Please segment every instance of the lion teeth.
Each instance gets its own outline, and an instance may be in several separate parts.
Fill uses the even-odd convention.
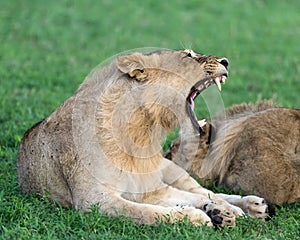
[[[220,82],[224,84],[226,83],[226,81],[227,77],[223,75],[222,77],[221,75],[221,81]]]
[[[201,119],[203,120],[199,120],[198,123],[201,128],[205,126],[206,124],[206,119]]]
[[[220,92],[222,89],[220,81],[220,77],[215,77],[217,78],[213,78],[213,80],[217,86]]]

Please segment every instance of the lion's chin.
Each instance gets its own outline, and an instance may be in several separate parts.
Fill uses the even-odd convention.
[[[215,83],[218,88],[220,92],[222,90],[221,85],[221,83],[225,83],[227,78],[227,74],[223,74],[223,75],[212,78],[211,77],[203,79],[197,82],[191,89],[186,100],[186,109],[189,117],[193,125],[200,134],[204,130],[201,128],[205,125],[205,121],[201,120],[199,125],[199,121],[198,121],[194,111],[195,106],[195,102],[194,102],[198,95],[204,90]]]

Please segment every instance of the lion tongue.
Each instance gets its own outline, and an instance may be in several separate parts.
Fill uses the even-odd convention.
[[[192,110],[194,111],[194,109],[195,105],[194,100],[198,93],[197,92],[196,90],[192,95],[191,93],[190,100],[190,105]]]
[[[190,105],[192,110],[194,111],[194,106],[195,106],[193,98],[191,96],[190,101]]]

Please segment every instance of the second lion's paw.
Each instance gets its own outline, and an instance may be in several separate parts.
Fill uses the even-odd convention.
[[[265,200],[262,198],[255,196],[253,196],[249,195],[251,196],[246,196],[242,198],[243,202],[243,209],[247,215],[248,215],[251,217],[255,218],[255,217],[259,219],[264,220],[268,217],[268,206]]]

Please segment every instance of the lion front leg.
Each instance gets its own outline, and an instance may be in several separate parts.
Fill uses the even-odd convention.
[[[242,196],[237,195],[217,194],[217,196],[236,206],[240,207],[247,215],[253,218],[257,218],[263,220],[265,220],[268,216],[268,206],[265,200],[262,198],[255,196],[251,195],[242,197]]]
[[[179,205],[172,207],[167,207],[155,204],[151,204],[145,203],[135,202],[125,199],[120,196],[115,196],[114,201],[116,202],[111,204],[113,205],[107,207],[101,205],[99,209],[107,213],[111,216],[117,216],[124,215],[132,219],[139,224],[156,224],[160,221],[172,223],[182,220],[186,217],[193,225],[198,226],[202,225],[213,226],[213,225],[210,219],[202,210],[186,205]],[[112,206],[114,207],[112,212]]]
[[[194,179],[188,175],[186,175],[172,183],[172,186],[198,195],[198,198],[202,199],[200,207],[202,209],[211,217],[211,214],[216,215],[223,219],[226,218],[228,223],[227,225],[231,225],[231,221],[230,219],[234,217],[238,217],[244,215],[245,213],[242,208],[238,205],[236,205],[219,195],[203,187]],[[234,224],[234,219],[233,222]]]
[[[171,185],[177,188],[187,191],[199,194],[204,198],[206,197],[212,201],[207,203],[202,208],[209,216],[213,211],[214,213],[218,212],[216,206],[220,205],[224,205],[224,209],[220,211],[225,212],[228,208],[228,204],[230,204],[231,211],[227,212],[227,214],[231,212],[237,217],[245,214],[251,217],[256,217],[259,219],[266,219],[268,216],[268,206],[263,198],[255,196],[248,196],[242,197],[238,195],[216,194],[201,186],[196,180],[191,177],[185,172],[179,173],[178,166],[170,164],[169,171],[177,171],[177,176],[181,176],[172,182],[171,180]]]
[[[204,197],[207,197],[212,200],[212,203],[208,203],[203,210],[208,213],[212,212],[216,209],[215,205],[223,205],[229,203],[233,212],[236,217],[241,216],[245,214],[253,218],[257,218],[263,220],[268,217],[268,205],[264,199],[256,196],[248,196],[242,197],[238,195],[217,194],[204,188],[195,180],[191,177],[187,175],[182,175],[182,177],[173,182],[172,185],[173,186],[181,189],[199,194]]]
[[[172,176],[164,174],[164,181],[175,189],[181,190],[181,194],[178,194],[183,196],[182,192],[192,194],[192,196],[189,200],[189,204],[198,208],[202,209],[212,220],[215,225],[222,226],[226,225],[230,227],[234,226],[236,217],[241,216],[245,214],[243,210],[239,207],[231,204],[224,199],[223,199],[216,194],[209,190],[204,188],[183,169],[178,166],[172,162],[167,161],[168,163],[163,171],[169,172],[176,173]]]
[[[152,204],[157,205],[168,207],[179,206],[187,206],[192,207],[203,210],[203,213],[206,213],[206,217],[208,216],[213,224],[219,226],[224,227],[225,225],[231,227],[235,226],[236,217],[244,213],[242,210],[230,204],[223,200],[215,201],[210,199],[204,195],[189,192],[177,189],[171,186],[166,187],[155,191],[154,192],[145,194],[140,201],[144,203]]]
[[[213,225],[210,219],[202,210],[194,208],[194,207],[185,205],[169,206],[164,206],[157,204],[153,204],[141,202],[137,202],[126,198],[119,192],[115,192],[102,186],[92,188],[83,194],[80,194],[80,198],[76,198],[76,194],[74,194],[75,199],[74,200],[75,207],[87,211],[89,210],[91,206],[95,205],[99,206],[100,211],[112,217],[115,217],[124,215],[139,224],[147,224],[151,225],[156,224],[160,221],[173,223],[182,220],[186,217],[190,222],[196,226],[202,225],[213,226]]]

